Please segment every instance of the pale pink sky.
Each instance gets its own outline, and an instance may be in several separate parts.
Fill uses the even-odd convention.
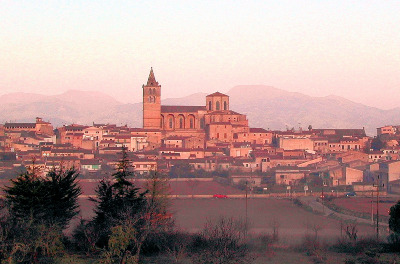
[[[244,84],[263,84],[316,96],[339,95],[361,103],[384,108],[400,107],[400,1],[337,0],[332,1],[140,1],[20,1],[2,0],[0,6],[0,94],[20,91],[47,94],[58,94],[70,89],[101,91],[111,95],[123,102],[139,102],[141,98],[141,85],[146,81],[151,65],[163,89],[163,98],[184,96],[196,92],[228,91],[232,86]]]

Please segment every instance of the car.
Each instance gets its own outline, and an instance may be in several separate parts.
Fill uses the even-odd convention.
[[[224,199],[229,197],[227,195],[215,194],[214,193],[213,198],[224,198]]]
[[[347,197],[352,197],[356,196],[356,194],[353,190],[353,192],[349,192],[344,195]]]

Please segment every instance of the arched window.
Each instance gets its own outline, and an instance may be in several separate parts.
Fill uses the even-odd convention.
[[[216,109],[217,111],[220,110],[220,103],[218,100],[216,103]]]
[[[194,127],[194,122],[193,118],[190,118],[190,128],[193,129]]]
[[[169,128],[171,128],[172,130],[173,126],[173,119],[171,116],[169,119]]]
[[[224,110],[228,110],[227,107],[227,103],[228,102],[224,101]]]
[[[181,116],[179,119],[179,128],[181,128],[182,130],[183,126],[183,119]]]
[[[212,110],[212,103],[213,102],[209,101],[209,110]]]
[[[152,101],[152,97],[150,95],[148,98],[148,102],[151,103]]]
[[[156,89],[154,87],[153,89],[153,95],[157,94],[156,93]]]

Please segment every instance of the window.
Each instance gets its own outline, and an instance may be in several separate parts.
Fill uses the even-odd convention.
[[[224,110],[228,110],[227,107],[227,103],[228,102],[224,101]]]
[[[213,102],[209,101],[209,110],[212,110],[212,103]]]
[[[173,126],[173,119],[171,116],[169,119],[169,128],[171,128],[172,130]]]
[[[220,103],[218,100],[216,103],[216,109],[217,111],[220,110]]]
[[[179,119],[179,128],[181,128],[182,130],[183,126],[183,119],[181,116]]]
[[[194,122],[193,118],[190,118],[190,128],[194,128]]]

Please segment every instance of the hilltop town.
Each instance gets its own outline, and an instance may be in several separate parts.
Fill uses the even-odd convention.
[[[373,138],[367,136],[364,129],[345,129],[313,128],[310,124],[307,129],[295,128],[284,131],[274,131],[256,127],[250,127],[247,117],[230,109],[229,96],[218,92],[207,95],[204,101],[204,105],[196,106],[161,105],[161,87],[151,69],[147,82],[143,87],[143,128],[94,123],[90,125],[73,124],[56,127],[39,117],[33,123],[7,123],[0,125],[0,175],[3,179],[16,177],[16,172],[35,167],[43,176],[53,168],[67,168],[74,167],[80,171],[81,177],[92,178],[101,178],[109,171],[114,169],[123,147],[127,150],[136,176],[141,177],[154,170],[167,173],[172,177],[180,177],[183,170],[185,177],[208,177],[217,176],[237,185],[245,182],[262,191],[275,185],[284,186],[306,186],[311,182],[317,182],[322,186],[351,186],[354,191],[367,192],[373,189],[378,177],[386,191],[396,192],[400,187],[400,126],[388,125],[377,129],[377,135]]]

